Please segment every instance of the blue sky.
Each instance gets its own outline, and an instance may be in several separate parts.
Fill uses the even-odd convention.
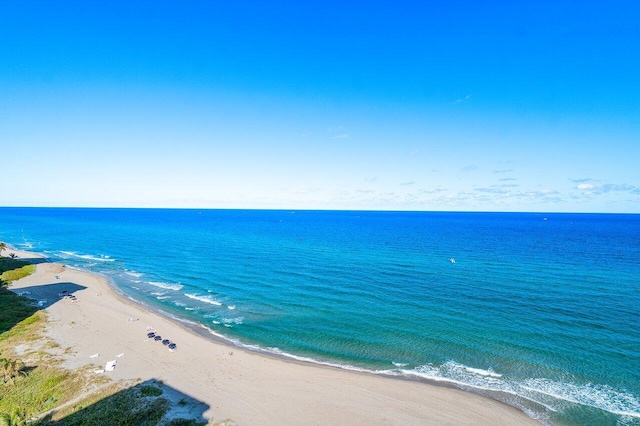
[[[81,206],[496,211],[640,212],[640,3],[635,1],[486,1],[218,2],[212,1],[66,2],[0,0],[0,155],[3,173],[0,206]]]

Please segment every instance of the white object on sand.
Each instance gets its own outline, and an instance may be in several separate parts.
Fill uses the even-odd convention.
[[[104,373],[105,370],[101,369],[98,369],[94,370],[95,375],[96,374],[100,374]]]
[[[96,358],[100,356],[100,354],[98,353],[95,354],[91,355],[90,354],[89,358]]]
[[[126,354],[122,353],[119,353],[121,354],[116,355],[116,358],[120,358],[124,356]]]
[[[111,361],[107,362],[105,367],[105,371],[114,371],[116,366],[116,360]]]

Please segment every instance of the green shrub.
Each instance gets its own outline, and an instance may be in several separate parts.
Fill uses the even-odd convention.
[[[29,264],[19,268],[5,271],[0,275],[0,279],[5,285],[25,277],[31,274],[35,271],[35,265]]]
[[[167,423],[167,426],[203,426],[207,424],[206,422],[198,422],[192,419],[174,419]]]
[[[148,385],[144,385],[146,386],[142,386],[140,390],[143,397],[150,396],[158,396],[162,395],[163,391],[159,388],[154,386]]]
[[[14,293],[1,287],[0,288],[0,306],[3,306],[0,310],[0,341],[8,338],[26,328],[31,328],[29,327],[42,319],[37,316],[32,315],[39,310],[34,306],[31,301],[23,297],[18,296]],[[18,329],[9,333],[8,331],[14,328],[15,325],[19,325]]]

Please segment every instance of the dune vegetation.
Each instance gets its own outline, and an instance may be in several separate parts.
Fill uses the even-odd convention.
[[[6,286],[12,281],[27,276],[35,271],[35,265],[16,259],[0,257],[0,307],[0,373],[2,377],[0,384],[0,426],[45,425],[93,425],[98,424],[121,425],[175,426],[184,425],[203,425],[207,423],[183,418],[173,418],[170,414],[172,402],[163,397],[163,384],[159,382],[148,383],[114,382],[104,376],[96,375],[88,368],[71,371],[62,367],[62,358],[72,348],[61,348],[44,334],[47,319],[46,312],[38,308],[33,301],[9,291]]]

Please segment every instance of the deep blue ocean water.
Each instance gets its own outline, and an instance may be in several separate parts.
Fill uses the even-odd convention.
[[[448,383],[504,401],[549,424],[573,425],[640,424],[640,215],[580,214],[300,211],[0,208],[0,239],[20,249],[33,250],[68,265],[106,275],[121,293],[155,310],[202,327],[238,345],[300,359],[387,374]]]

